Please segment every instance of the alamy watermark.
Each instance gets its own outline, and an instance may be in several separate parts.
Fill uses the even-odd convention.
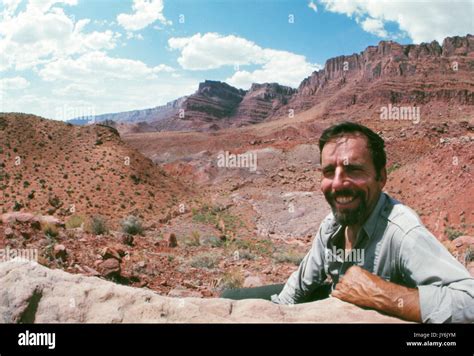
[[[257,169],[257,154],[253,152],[248,152],[240,154],[233,154],[227,151],[223,151],[225,152],[220,152],[217,156],[217,167],[222,168],[245,168],[250,170],[248,171],[255,172]]]
[[[326,249],[325,252],[326,262],[352,262],[358,264],[363,264],[365,259],[365,249],[354,249],[348,250],[340,248],[336,248],[336,246],[333,246],[332,249]]]
[[[0,249],[0,262],[15,261],[20,262],[24,262],[28,261],[33,262],[38,262],[38,249],[12,249],[8,246],[4,249]]]
[[[94,123],[96,114],[94,106],[74,106],[65,105],[61,106],[57,106],[55,116],[56,120],[64,121],[72,119],[88,120],[90,123]]]
[[[381,107],[380,116],[380,120],[408,121],[412,121],[414,124],[418,124],[420,121],[420,107],[414,106],[392,106],[392,104],[388,104],[390,105]]]

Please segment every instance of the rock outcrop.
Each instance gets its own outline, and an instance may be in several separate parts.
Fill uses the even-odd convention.
[[[230,119],[230,120],[234,126],[239,126],[258,123],[270,117],[279,109],[288,103],[292,96],[296,93],[296,89],[274,83],[267,83],[263,84],[253,84],[239,105],[235,114]]]
[[[166,130],[202,130],[218,124],[225,118],[233,114],[244,97],[246,92],[233,87],[223,82],[206,80],[205,82],[200,83],[197,91],[184,100],[178,112],[164,120],[152,120],[152,124],[157,131]]]
[[[402,45],[392,41],[382,41],[376,46],[370,46],[360,53],[346,56],[340,56],[327,60],[323,69],[316,71],[309,77],[303,80],[296,93],[287,106],[293,108],[296,112],[308,109],[321,102],[327,102],[328,111],[335,112],[355,105],[381,103],[400,103],[423,104],[433,101],[447,101],[465,105],[474,105],[474,92],[470,80],[472,76],[474,51],[474,36],[468,35],[464,37],[449,37],[444,40],[442,46],[435,41],[416,45]]]
[[[371,310],[364,310],[334,298],[293,306],[280,306],[264,300],[249,300],[235,301],[224,299],[178,298],[164,297],[148,290],[123,286],[94,277],[88,277],[69,274],[60,270],[51,270],[36,263],[12,260],[0,264],[0,323],[192,323],[226,323],[230,322],[269,323],[318,322],[345,323],[356,322],[397,323],[402,321]]]

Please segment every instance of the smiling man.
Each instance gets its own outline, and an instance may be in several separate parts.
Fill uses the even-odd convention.
[[[387,179],[384,143],[381,137],[366,127],[352,122],[345,122],[326,129],[319,140],[322,172],[321,189],[332,210],[322,223],[309,251],[298,268],[291,276],[281,292],[270,297],[273,302],[281,304],[294,304],[308,301],[330,281],[331,296],[364,307],[372,308],[407,320],[426,323],[463,322],[474,322],[474,280],[467,271],[424,226],[415,212],[392,198],[382,191]],[[336,253],[339,249],[349,253],[359,249],[362,253],[355,254],[359,259],[347,259]]]

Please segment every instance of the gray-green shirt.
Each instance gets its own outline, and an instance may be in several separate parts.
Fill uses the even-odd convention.
[[[413,288],[418,288],[419,292],[422,321],[426,323],[439,323],[450,322],[459,323],[474,322],[474,280],[464,266],[452,256],[442,244],[428,231],[414,211],[382,192],[376,206],[358,234],[354,248],[349,255],[342,255],[344,236],[344,229],[335,220],[333,214],[329,214],[322,222],[310,250],[301,263],[298,269],[290,277],[281,293],[272,297],[273,302],[281,304],[294,304],[302,301],[315,289],[323,284],[329,276],[335,286],[338,280],[351,265],[357,265],[391,282]]]

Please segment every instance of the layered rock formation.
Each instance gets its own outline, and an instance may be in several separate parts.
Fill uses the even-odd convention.
[[[157,131],[165,130],[197,130],[210,127],[224,118],[231,116],[235,111],[245,95],[245,91],[233,87],[225,83],[207,80],[199,85],[198,91],[184,100],[180,108],[181,110],[164,120],[152,120],[152,124]]]
[[[246,91],[235,88],[225,83],[214,81],[206,81],[200,84],[196,93],[179,99],[165,106],[152,109],[97,116],[96,121],[108,120],[129,123],[145,122],[140,125],[134,125],[120,131],[137,132],[189,130],[206,131],[229,127],[253,124],[280,117],[285,117],[290,109],[297,113],[311,108],[317,105],[322,105],[325,117],[345,115],[357,119],[362,113],[365,117],[379,115],[380,105],[407,103],[420,106],[430,103],[434,107],[425,108],[422,115],[429,117],[447,112],[442,104],[453,104],[472,107],[474,103],[474,85],[471,79],[474,71],[474,36],[469,35],[462,37],[447,37],[441,45],[436,41],[414,45],[402,45],[392,41],[382,41],[376,46],[370,46],[358,54],[340,56],[327,60],[323,68],[302,81],[297,89],[282,86],[276,83],[254,84]]]
[[[94,277],[77,276],[58,270],[51,270],[35,263],[11,260],[0,264],[0,323],[230,323],[292,323],[296,322],[333,323],[395,323],[404,322],[399,319],[383,315],[375,311],[362,309],[334,298],[330,298],[316,302],[292,306],[280,306],[264,300],[251,300],[233,301],[224,299],[175,298],[161,296],[151,291],[123,286]]]
[[[263,84],[253,84],[250,89],[246,94],[239,106],[235,114],[230,119],[233,126],[239,126],[258,123],[270,117],[279,109],[288,103],[292,96],[296,93],[296,89],[291,88],[286,86],[282,86],[276,83],[267,83]]]
[[[296,111],[301,111],[326,101],[329,113],[355,105],[381,103],[403,103],[422,104],[438,100],[451,101],[465,105],[474,105],[474,86],[471,79],[474,68],[474,36],[468,35],[464,37],[447,37],[441,46],[435,41],[418,45],[401,45],[392,41],[382,41],[376,46],[369,46],[362,53],[332,58],[326,62],[324,69],[315,72],[309,77],[303,80],[289,104]]]

